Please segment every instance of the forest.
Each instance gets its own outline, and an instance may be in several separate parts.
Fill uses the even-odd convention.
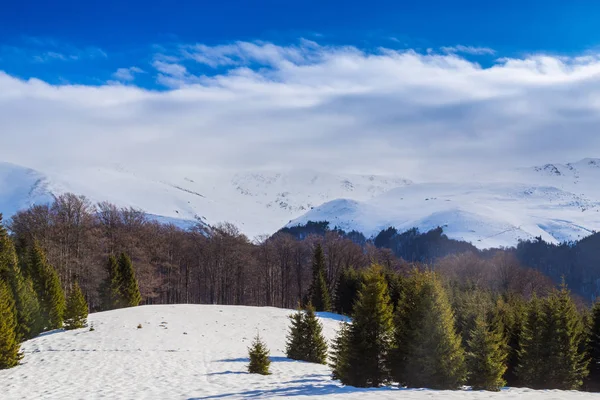
[[[0,325],[0,347],[15,349],[14,343],[32,337],[41,331],[63,327],[75,329],[84,326],[88,312],[147,304],[201,303],[306,308],[310,317],[312,306],[318,311],[332,311],[352,317],[352,323],[343,326],[331,348],[331,360],[313,354],[311,359],[330,363],[334,377],[351,386],[379,386],[397,382],[408,387],[459,388],[464,384],[495,391],[504,385],[565,389],[597,389],[600,376],[600,305],[588,307],[596,292],[584,283],[597,281],[592,269],[584,274],[577,271],[592,259],[593,247],[587,241],[556,246],[537,241],[520,243],[515,249],[478,250],[468,243],[448,239],[440,228],[423,234],[414,229],[400,234],[391,227],[370,240],[359,233],[330,229],[326,222],[316,222],[250,240],[228,222],[210,228],[200,222],[188,230],[151,220],[143,211],[107,203],[93,204],[81,195],[63,194],[47,205],[34,205],[1,224],[0,237],[0,310],[9,322]],[[291,358],[302,359],[305,350],[290,349]],[[559,265],[562,253],[573,256],[567,266]],[[256,351],[265,361],[265,351],[257,337]],[[6,367],[15,366],[20,356],[15,351]],[[307,349],[305,333],[294,345]],[[313,319],[302,329],[317,329]],[[295,322],[299,327],[304,319],[299,313]],[[11,331],[10,341],[1,333]],[[309,335],[314,342],[319,332]],[[573,285],[580,290],[571,293]]]

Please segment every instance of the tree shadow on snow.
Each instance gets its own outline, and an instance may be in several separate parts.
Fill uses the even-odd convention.
[[[316,312],[316,314],[319,318],[328,319],[341,322],[350,322],[352,318],[345,316],[329,312]]]
[[[227,375],[242,375],[249,374],[248,372],[242,371],[224,371],[220,372],[217,372],[205,374],[208,376]]]
[[[246,399],[251,398],[285,397],[304,396],[324,396],[332,394],[348,394],[356,392],[362,392],[371,391],[374,389],[369,389],[350,387],[341,387],[333,383],[324,385],[309,384],[287,387],[282,387],[271,389],[265,389],[251,390],[234,393],[227,393],[202,397],[189,398],[188,400],[204,400],[230,398]]]
[[[300,362],[302,361],[293,360],[285,357],[277,356],[272,356],[268,358],[270,358],[271,362]],[[243,362],[247,363],[249,362],[249,358],[245,357],[247,358],[240,358],[224,359],[218,360],[215,362]]]

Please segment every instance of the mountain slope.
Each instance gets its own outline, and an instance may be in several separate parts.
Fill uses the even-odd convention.
[[[346,230],[358,230],[369,237],[392,225],[401,231],[416,227],[425,232],[440,225],[449,237],[470,242],[480,248],[485,248],[516,245],[519,239],[530,239],[540,236],[546,241],[555,243],[580,239],[600,229],[600,160],[586,159],[577,163],[562,165],[549,165],[514,171],[495,177],[486,177],[489,183],[421,183],[395,189],[366,201],[335,200],[322,205],[291,222],[288,226],[302,225],[309,221],[329,221],[331,225]]]
[[[286,223],[315,206],[339,197],[349,197],[359,200],[366,200],[398,186],[407,185],[411,182],[400,178],[368,175],[342,175],[306,170],[279,172],[266,171],[238,173],[208,171],[199,169],[132,169],[119,165],[108,167],[83,167],[38,172],[9,164],[0,164],[0,210],[8,217],[18,210],[35,203],[47,202],[54,195],[69,192],[88,197],[92,202],[109,201],[119,206],[139,208],[157,219],[186,226],[185,221],[194,221],[197,216],[205,223],[212,225],[221,222],[232,222],[251,238],[257,235],[274,233]]]
[[[49,332],[23,344],[25,356],[22,366],[0,372],[3,399],[133,399],[259,399],[281,397],[293,397],[299,399],[423,399],[436,398],[452,400],[464,399],[517,398],[526,397],[533,400],[546,398],[577,399],[592,398],[593,394],[555,391],[535,391],[527,389],[506,389],[499,393],[462,391],[401,390],[395,388],[363,389],[342,386],[331,378],[331,372],[327,366],[294,361],[284,358],[285,339],[291,310],[252,307],[205,305],[178,305],[174,306],[145,306],[92,314],[89,319],[96,330],[83,329],[66,332]],[[271,352],[272,363],[270,376],[247,374],[247,348],[258,331]],[[339,326],[339,317],[333,314],[321,314],[325,337],[331,340]]]

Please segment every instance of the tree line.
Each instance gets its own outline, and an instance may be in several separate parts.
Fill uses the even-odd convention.
[[[87,324],[87,318],[89,310],[88,304],[78,282],[72,280],[69,286],[62,281],[57,271],[48,260],[42,247],[35,241],[24,247],[17,249],[2,222],[2,214],[0,214],[0,369],[15,367],[24,356],[20,351],[20,343],[36,336],[41,332],[64,328],[68,330],[84,328]],[[97,289],[101,296],[108,300],[104,305],[105,309],[111,309],[138,305],[141,298],[131,260],[122,253],[118,261],[113,256],[109,257],[108,267],[109,273],[104,283]]]
[[[291,315],[285,355],[291,359],[330,365],[333,379],[339,379],[343,384],[358,387],[377,387],[394,384],[402,387],[456,390],[468,385],[475,390],[497,391],[507,384],[538,389],[584,390],[600,391],[600,301],[591,310],[578,308],[565,284],[542,295],[535,290],[528,299],[514,292],[492,293],[476,286],[458,288],[430,269],[414,269],[407,273],[394,272],[377,265],[350,275],[357,281],[341,280],[337,285],[358,287],[348,299],[351,303],[348,322],[344,322],[329,349],[313,306],[318,303],[317,311],[330,311],[329,295],[321,286],[323,251],[317,246],[314,255],[313,281],[303,309]],[[268,347],[258,336],[249,351],[251,373],[269,374]],[[339,293],[346,292],[340,286]]]

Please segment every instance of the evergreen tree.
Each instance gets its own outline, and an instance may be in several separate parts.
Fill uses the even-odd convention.
[[[130,258],[126,254],[122,253],[118,260],[119,268],[120,283],[119,285],[123,307],[131,307],[138,306],[141,301],[141,296],[137,280],[135,276],[135,272]]]
[[[554,389],[571,390],[578,389],[582,384],[587,372],[588,363],[583,342],[585,337],[583,322],[564,283],[559,291],[555,291],[547,298],[541,301],[535,298],[531,302],[520,340],[521,345],[519,371],[523,385],[537,389]]]
[[[506,361],[508,354],[508,350],[502,332],[497,328],[490,327],[484,318],[481,316],[476,319],[468,344],[470,350],[467,354],[467,363],[469,370],[469,382],[474,390],[480,390],[499,391],[507,382],[502,378],[506,370]]]
[[[414,271],[411,277],[406,280],[401,301],[396,314],[395,344],[396,348],[393,357],[393,371],[395,380],[410,387],[427,387],[435,389],[458,389],[465,383],[467,372],[465,362],[465,356],[460,337],[456,332],[454,324],[454,317],[445,291],[436,275],[431,272],[422,272]]]
[[[36,242],[30,250],[29,261],[29,269],[40,305],[42,325],[45,329],[57,329],[62,327],[65,304],[65,297],[63,292],[58,274],[54,268],[48,264],[44,252]]]
[[[65,329],[70,330],[83,328],[87,325],[88,305],[82,292],[78,284],[76,282],[68,297],[64,316],[65,322]]]
[[[112,255],[107,259],[106,270],[106,278],[102,283],[99,290],[100,294],[102,309],[105,310],[110,310],[122,307],[122,301],[120,284],[121,280],[118,260]]]
[[[248,367],[248,372],[253,374],[270,375],[269,368],[271,362],[269,358],[269,352],[266,346],[262,341],[259,335],[257,334],[249,350],[249,357],[250,361]]]
[[[320,244],[318,244],[314,252],[313,265],[313,277],[309,291],[310,297],[310,301],[317,311],[329,311],[331,308],[331,303],[325,275],[325,260],[323,250]]]
[[[341,380],[341,376],[340,371],[348,372],[347,357],[349,350],[348,346],[349,336],[349,323],[345,320],[341,325],[339,330],[331,345],[330,361],[329,365],[332,371],[332,378],[335,379]]]
[[[586,381],[586,389],[592,391],[600,391],[600,300],[597,300],[592,309],[588,331],[588,344],[589,368],[589,374]]]
[[[336,288],[335,299],[335,310],[338,314],[347,315],[351,315],[354,303],[356,300],[362,280],[361,274],[353,268],[344,268],[340,274]]]
[[[286,343],[286,357],[295,360],[303,360],[306,354],[305,342],[306,336],[306,327],[304,313],[301,309],[289,316],[290,322],[291,323]]]
[[[549,358],[547,363],[550,368],[549,373],[546,377],[546,387],[550,389],[575,390],[580,388],[588,372],[588,363],[582,342],[585,338],[583,321],[581,316],[578,312],[564,281],[560,290],[553,293],[546,301],[547,316],[548,320],[546,327],[550,328],[546,336],[548,338],[547,347]]]
[[[493,325],[502,331],[507,345],[507,368],[504,377],[507,386],[516,387],[520,385],[517,373],[517,369],[519,361],[519,352],[520,346],[519,342],[525,311],[525,304],[523,299],[519,296],[508,295],[497,300],[494,312]]]
[[[390,381],[389,358],[392,343],[393,327],[393,310],[386,282],[380,267],[373,266],[364,274],[364,282],[360,290],[352,315],[352,321],[344,335],[336,340],[334,352],[334,374],[343,384],[359,387],[377,387]]]
[[[535,296],[528,303],[519,341],[520,345],[519,354],[519,364],[517,370],[518,377],[521,383],[526,386],[535,389],[543,388],[548,366],[548,353],[545,347],[546,331],[544,325],[546,322],[542,301]]]
[[[4,280],[10,286],[15,303],[17,314],[17,337],[21,340],[29,339],[37,335],[41,330],[41,318],[38,300],[31,281],[22,275],[14,245],[7,232],[2,225],[2,216],[0,213],[0,280]]]
[[[291,324],[290,330],[286,347],[286,354],[288,358],[315,363],[325,364],[327,357],[327,346],[326,341],[322,333],[322,325],[319,321],[311,304],[309,304],[304,311],[299,311],[290,316]]]
[[[18,341],[16,332],[17,324],[16,312],[11,289],[6,282],[0,279],[0,369],[4,369],[11,368],[17,365],[22,358],[22,355],[19,350],[20,346]]]

